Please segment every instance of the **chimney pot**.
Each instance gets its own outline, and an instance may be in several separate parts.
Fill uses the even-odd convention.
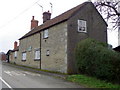
[[[32,16],[32,20],[34,20],[34,16]]]

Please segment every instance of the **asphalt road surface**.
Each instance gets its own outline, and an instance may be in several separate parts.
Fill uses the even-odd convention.
[[[22,70],[23,69],[14,68],[16,67],[9,66],[6,64],[4,65],[3,63],[1,70],[2,68],[2,76],[0,76],[1,77],[0,82],[1,84],[2,82],[2,88],[81,88],[81,86],[74,83],[69,82],[62,79],[56,78],[52,76],[41,74],[31,72]]]
[[[10,87],[9,86],[2,78],[2,62],[0,60],[0,90],[3,88],[12,88]]]

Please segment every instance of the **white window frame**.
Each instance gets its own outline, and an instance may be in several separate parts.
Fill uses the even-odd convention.
[[[43,31],[43,38],[48,38],[48,29],[47,29]]]
[[[17,51],[14,52],[14,57],[17,58]]]
[[[87,31],[87,22],[84,20],[78,20],[78,32],[82,32],[86,33]]]
[[[34,58],[36,60],[40,60],[40,52],[41,54],[40,49],[36,49],[35,51]]]
[[[26,52],[23,52],[22,55],[22,61],[26,61],[26,56],[27,56]]]

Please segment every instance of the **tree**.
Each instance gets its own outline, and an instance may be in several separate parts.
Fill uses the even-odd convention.
[[[120,27],[120,0],[96,0],[94,3],[99,12],[103,15],[105,19],[108,23],[112,23],[113,27],[111,28],[116,29],[119,25]]]

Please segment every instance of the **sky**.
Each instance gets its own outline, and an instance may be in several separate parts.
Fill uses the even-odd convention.
[[[61,0],[0,0],[0,33],[0,52],[6,52],[11,49],[12,51],[14,44],[15,40],[16,41],[20,42],[19,41],[18,39],[20,38],[28,32],[30,31],[30,27],[32,16],[35,16],[35,19],[39,21],[39,25],[43,24],[42,23],[42,13],[49,10],[50,12],[52,11],[52,18],[53,18],[70,9],[88,0],[63,0],[65,1]],[[114,47],[118,46],[118,38],[117,31],[108,31],[108,43],[110,44]],[[52,3],[52,9],[51,8],[51,4],[49,3]],[[43,8],[43,11],[42,8],[40,6],[40,4]]]

